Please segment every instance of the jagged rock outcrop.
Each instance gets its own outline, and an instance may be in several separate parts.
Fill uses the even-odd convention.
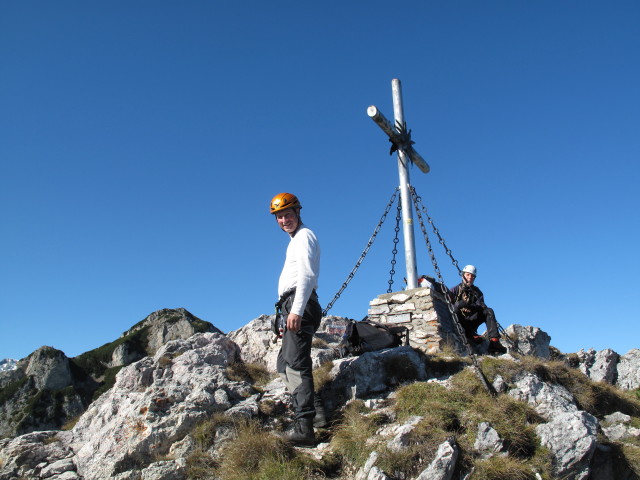
[[[51,347],[43,346],[24,359],[18,362],[15,369],[1,374],[0,386],[3,394],[0,404],[0,437],[9,437],[37,430],[45,430],[57,428],[70,419],[79,415],[84,409],[84,402],[82,396],[76,389],[68,358],[64,353]]]
[[[194,334],[190,339],[170,342],[159,350],[154,357],[148,357],[120,370],[114,387],[94,402],[81,418],[71,432],[39,432],[0,443],[1,480],[16,474],[38,479],[44,464],[65,468],[86,480],[111,478],[126,479],[140,478],[140,465],[145,466],[143,478],[157,478],[158,471],[169,468],[174,474],[180,462],[157,464],[157,459],[168,454],[173,445],[182,441],[195,425],[215,412],[225,412],[254,393],[248,383],[228,380],[226,373],[227,365],[239,359],[239,346],[220,333]],[[44,437],[61,448],[54,449],[40,443]]]
[[[199,319],[183,308],[175,309],[164,309],[154,312],[130,329],[122,334],[122,337],[126,337],[146,329],[146,354],[150,355],[154,355],[158,349],[169,341],[188,338],[197,333],[212,332],[223,334],[223,332],[210,323]]]
[[[640,387],[640,349],[633,349],[622,356],[610,349],[605,349],[597,352],[593,349],[578,351],[575,355],[577,362],[577,368],[594,381],[607,383],[626,390],[632,390]]]
[[[554,467],[556,475],[561,478],[569,478],[577,480],[587,479],[589,475],[589,466],[597,444],[597,438],[598,420],[592,415],[586,412],[578,410],[573,397],[567,389],[559,385],[550,385],[540,380],[536,375],[528,373],[522,376],[515,384],[515,388],[509,391],[509,395],[531,405],[547,422],[536,427],[536,432],[539,436],[542,444],[550,450],[554,456]]]
[[[71,431],[41,431],[0,441],[0,480],[19,478],[149,480],[184,480],[188,469],[186,458],[198,448],[191,431],[197,424],[217,413],[233,419],[255,419],[268,428],[287,431],[291,426],[290,397],[279,377],[258,388],[230,374],[228,366],[241,360],[273,366],[279,345],[271,342],[270,317],[265,315],[229,335],[214,332],[198,333],[188,338],[170,341],[157,349],[155,353],[119,370],[112,387],[91,404]],[[466,363],[463,359],[432,359],[408,346],[369,352],[357,357],[340,358],[338,345],[344,332],[345,318],[329,317],[324,319],[313,348],[315,364],[325,363],[319,375],[324,377],[320,394],[334,419],[351,402],[376,410],[374,415],[385,420],[365,442],[374,446],[366,462],[346,472],[343,478],[374,479],[400,478],[393,472],[385,472],[379,456],[391,453],[402,456],[414,446],[416,437],[425,427],[422,416],[404,417],[400,422],[392,411],[397,387],[418,382],[432,382],[444,392],[455,383],[450,377],[459,374]],[[612,442],[639,437],[633,416],[620,412],[604,417],[601,422],[581,408],[567,388],[543,379],[535,373],[518,370],[517,374],[497,375],[492,381],[497,390],[529,405],[537,412],[535,434],[539,440],[553,455],[554,475],[561,478],[599,480],[615,470],[612,449],[596,440],[598,431]],[[509,455],[508,448],[493,424],[465,417],[473,441],[456,443],[451,439],[441,443],[434,454],[437,442],[408,478],[452,480],[455,470],[461,475],[469,474],[458,461],[463,445],[473,445],[473,451],[463,455],[465,459]],[[530,328],[513,326],[511,333],[518,336],[518,342],[544,358],[545,333]],[[234,435],[225,433],[217,436],[209,451],[216,459]],[[318,459],[333,455],[332,444],[324,444],[301,455],[312,454]],[[129,331],[126,337],[149,331],[152,322]],[[518,362],[506,355],[493,362]],[[456,367],[448,369],[441,366],[437,360]],[[107,349],[109,359],[114,350]]]
[[[516,352],[525,355],[530,355],[547,359],[550,357],[550,349],[549,349],[551,338],[547,333],[536,327],[516,325],[511,325],[504,330],[513,341],[516,346]]]
[[[596,352],[593,348],[588,350],[579,350],[576,354],[579,360],[579,369],[592,380],[605,382],[611,384],[615,384],[617,379],[617,365],[620,359],[619,355],[611,349],[607,349]]]
[[[170,342],[159,350],[154,357],[148,357],[121,370],[112,389],[101,397],[87,410],[73,430],[74,436],[73,445],[78,472],[87,479],[111,478],[129,470],[137,463],[148,464],[159,456],[167,454],[174,443],[183,439],[196,424],[214,412],[224,412],[252,392],[250,386],[244,382],[231,382],[226,375],[226,365],[238,360],[239,350],[236,344],[223,335],[215,333],[195,334],[191,339]]]
[[[459,455],[459,447],[451,440],[447,440],[440,445],[436,453],[436,457],[426,469],[418,476],[416,480],[452,480],[457,460]]]
[[[620,357],[619,363],[617,365],[617,380],[616,385],[623,389],[635,389],[640,388],[640,349],[633,349]]]
[[[222,332],[208,322],[202,321],[184,309],[163,309],[151,314],[122,335],[120,339],[71,359],[62,352],[51,347],[42,347],[17,363],[16,369],[0,372],[0,387],[2,391],[0,406],[0,438],[22,434],[33,431],[59,428],[80,415],[91,402],[95,394],[111,387],[115,373],[122,367],[156,352],[165,342],[181,338],[186,339],[199,332]]]
[[[275,315],[262,315],[237,330],[229,332],[228,336],[240,346],[243,360],[248,363],[258,363],[263,364],[271,371],[276,371],[277,356],[281,346],[281,340],[276,341],[270,325]],[[314,368],[339,356],[337,348],[345,331],[348,319],[341,317],[329,316],[323,318],[315,336],[315,340],[312,349],[312,357]]]
[[[329,374],[329,380],[327,388],[321,390],[320,394],[328,411],[332,411],[354,398],[364,399],[388,391],[404,382],[426,380],[426,367],[425,356],[412,348],[405,346],[373,352],[368,352],[356,357],[343,358],[334,361],[333,366]]]
[[[20,367],[26,376],[33,377],[34,381],[34,387],[39,390],[45,389],[56,390],[64,388],[72,384],[72,378],[69,364],[69,360],[63,352],[51,347],[44,346],[35,351],[24,360],[24,366]]]

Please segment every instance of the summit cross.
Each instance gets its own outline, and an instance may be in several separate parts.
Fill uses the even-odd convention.
[[[397,151],[398,159],[399,184],[401,199],[406,267],[407,289],[418,288],[418,281],[413,224],[413,211],[411,202],[410,181],[408,166],[409,161],[417,166],[422,172],[429,173],[430,167],[412,146],[415,142],[411,141],[410,130],[407,130],[404,116],[400,79],[392,79],[392,89],[395,124],[391,124],[381,112],[373,105],[368,107],[367,114],[383,131],[388,137],[393,146],[390,152]]]

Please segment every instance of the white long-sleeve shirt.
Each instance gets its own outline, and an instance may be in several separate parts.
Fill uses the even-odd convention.
[[[285,262],[278,283],[278,295],[280,296],[289,289],[296,287],[296,292],[290,312],[302,316],[313,289],[317,289],[320,270],[320,246],[314,233],[302,223],[291,239],[287,248]]]

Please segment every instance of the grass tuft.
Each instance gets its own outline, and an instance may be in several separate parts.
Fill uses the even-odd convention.
[[[331,371],[334,365],[332,361],[329,361],[324,363],[313,371],[314,388],[315,392],[318,392],[326,385],[332,380]]]
[[[254,385],[265,385],[274,377],[263,364],[253,363],[235,362],[228,365],[226,371],[227,378],[232,381],[246,381]]]
[[[475,469],[473,475],[473,479],[484,480],[535,480],[536,477],[530,466],[521,460],[503,456],[494,456],[488,459],[476,461],[474,465]]]

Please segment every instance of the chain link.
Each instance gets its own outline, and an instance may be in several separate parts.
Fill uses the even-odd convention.
[[[447,246],[439,231],[435,225],[432,219],[428,213],[426,206],[422,203],[422,199],[416,192],[414,187],[410,185],[409,188],[412,196],[414,200],[414,204],[416,205],[416,210],[419,210],[419,205],[426,217],[429,224],[431,225],[434,232],[437,235],[439,242],[444,248],[446,253],[450,258],[453,264],[456,268],[459,275],[461,272],[461,270],[456,259],[453,256],[451,250]]]
[[[390,278],[388,282],[389,286],[387,292],[388,293],[392,293],[392,286],[394,282],[393,277],[395,273],[396,258],[397,252],[398,254],[397,245],[399,242],[399,237],[401,217],[401,193],[398,197],[397,214],[396,219],[395,236],[393,242],[394,246],[392,252],[391,268],[390,272]]]
[[[342,285],[331,301],[327,305],[323,311],[321,316],[326,316],[328,312],[333,306],[335,302],[339,299],[342,293],[346,288],[354,276],[371,247],[385,220],[397,196],[400,188],[396,188],[394,191],[388,204],[376,227],[360,257]]]

